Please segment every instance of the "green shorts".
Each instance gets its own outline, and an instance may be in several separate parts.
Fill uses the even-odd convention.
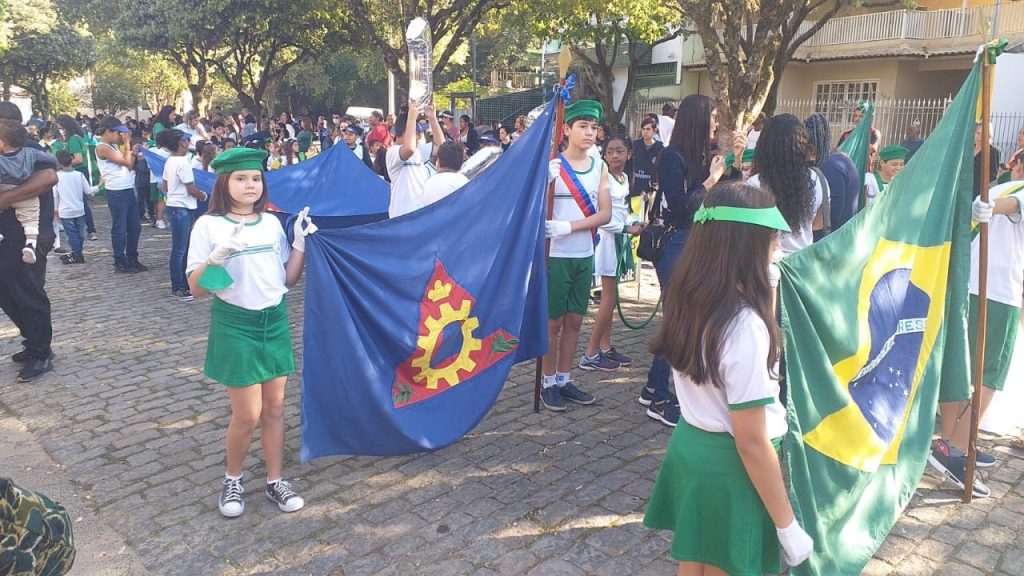
[[[158,184],[154,183],[150,183],[150,201],[154,203],[162,202],[166,201],[166,196],[161,190]]]
[[[983,383],[985,387],[998,391],[1003,390],[1007,378],[1014,349],[1020,320],[1021,310],[1012,306],[989,300],[987,310]],[[966,374],[950,374],[943,372],[943,382],[940,388],[940,402],[964,401],[969,399],[972,393],[972,383],[969,375],[974,368],[978,327],[978,297],[970,294],[969,299],[968,328],[969,354],[970,367]]]
[[[569,312],[585,316],[588,307],[590,290],[593,279],[593,257],[574,258],[550,257],[549,261],[548,280],[548,319],[555,319],[560,318]]]

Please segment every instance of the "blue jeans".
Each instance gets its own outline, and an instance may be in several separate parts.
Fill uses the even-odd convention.
[[[655,263],[655,267],[662,295],[667,292],[672,274],[676,267],[686,242],[688,231],[673,230],[668,236],[662,257]],[[658,403],[668,400],[676,401],[674,388],[671,384],[671,371],[667,362],[659,356],[655,356],[649,369],[646,387],[654,389],[653,402]]]
[[[61,222],[67,237],[69,246],[71,253],[77,256],[81,256],[87,227],[85,215],[72,218],[61,218]]]
[[[180,290],[188,290],[188,286],[185,271],[190,234],[195,218],[195,211],[186,208],[167,206],[164,213],[166,220],[169,224],[171,232],[171,247],[169,263],[171,286],[172,292]]]
[[[138,262],[138,246],[141,229],[138,214],[138,207],[137,198],[133,188],[121,190],[106,190],[106,197],[112,220],[111,229],[111,239],[115,267],[123,267]]]

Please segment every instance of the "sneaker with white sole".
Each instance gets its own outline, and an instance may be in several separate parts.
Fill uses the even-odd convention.
[[[618,363],[622,367],[629,367],[632,363],[632,358],[619,352],[613,347],[608,350],[602,350],[601,352],[602,356]]]
[[[304,499],[295,492],[290,483],[284,480],[279,480],[272,483],[268,483],[266,489],[265,493],[268,499],[275,503],[282,512],[294,512],[304,507]]]
[[[32,264],[36,263],[37,259],[35,247],[30,245],[26,245],[22,250],[22,261],[27,264]]]
[[[666,401],[652,402],[647,408],[646,413],[649,417],[671,427],[676,427],[680,416],[680,409],[676,402],[665,400]]]
[[[549,387],[544,387],[542,391],[541,398],[544,407],[552,411],[561,412],[566,410],[566,405],[560,389],[558,386],[551,386]]]
[[[976,467],[981,468],[989,468],[995,466],[997,459],[993,454],[976,449]]]
[[[222,484],[222,489],[219,500],[219,510],[222,515],[229,518],[234,518],[240,516],[244,511],[244,503],[243,498],[244,490],[242,478],[230,478],[224,477]]]
[[[163,220],[156,220],[158,221],[154,224],[156,228],[162,230],[167,229],[168,227],[167,223]]]
[[[645,385],[642,389],[638,401],[642,406],[650,406],[654,399],[655,389],[652,388]]]
[[[571,381],[562,386],[556,386],[565,400],[573,402],[577,404],[588,405],[595,403],[595,397],[592,395],[579,389]]]
[[[580,358],[578,366],[581,370],[591,371],[595,370],[605,372],[610,372],[618,370],[620,364],[607,357],[600,351],[592,356],[584,354]]]
[[[965,488],[967,460],[966,454],[942,439],[933,441],[932,450],[928,458],[928,463],[936,470],[961,489]],[[972,493],[975,498],[984,498],[990,496],[990,491],[977,476],[974,480]]]

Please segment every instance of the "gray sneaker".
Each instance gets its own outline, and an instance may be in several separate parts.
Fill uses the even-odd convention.
[[[222,491],[219,500],[219,510],[222,515],[229,518],[234,518],[240,516],[244,511],[244,503],[243,498],[244,490],[242,478],[234,479],[224,477],[223,482]]]
[[[594,356],[590,356],[583,354],[579,362],[579,368],[583,370],[591,371],[595,370],[605,372],[611,372],[616,371],[620,367],[619,363],[609,358],[599,351]]]
[[[602,356],[613,361],[618,363],[622,367],[629,367],[632,363],[632,358],[619,352],[612,346],[608,351],[601,351]]]
[[[268,484],[265,491],[267,498],[274,502],[282,512],[294,512],[304,507],[304,499],[295,492],[290,483],[284,480],[279,481]]]

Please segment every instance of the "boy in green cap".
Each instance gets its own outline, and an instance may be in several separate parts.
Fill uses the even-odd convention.
[[[905,160],[909,150],[901,146],[891,145],[883,148],[879,153],[880,161],[879,171],[867,174],[865,178],[866,205],[872,203],[875,198],[886,190],[893,178],[903,169]]]
[[[608,183],[608,171],[602,159],[589,156],[587,150],[594,145],[599,124],[603,118],[603,106],[595,100],[579,100],[566,107],[562,130],[568,141],[565,152],[549,162],[549,181],[555,181],[552,219],[545,222],[546,238],[551,238],[548,283],[549,350],[542,360],[543,382],[542,402],[552,411],[565,411],[566,400],[580,404],[592,404],[595,397],[573,386],[570,374],[579,340],[582,321],[587,309],[593,273],[593,260],[597,229],[610,221],[612,212]]]

